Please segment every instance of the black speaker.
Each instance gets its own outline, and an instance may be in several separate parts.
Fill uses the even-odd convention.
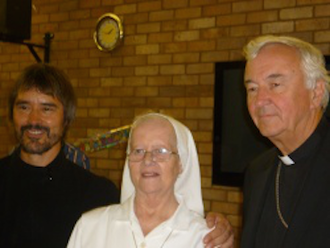
[[[31,35],[31,0],[0,0],[0,40],[5,41],[21,41],[26,39],[30,39]]]

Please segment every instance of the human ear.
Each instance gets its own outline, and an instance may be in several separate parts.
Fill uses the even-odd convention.
[[[313,90],[312,88],[312,106],[313,108],[317,108],[322,107],[322,101],[325,90],[325,82],[322,78],[321,80],[317,80],[315,86]]]

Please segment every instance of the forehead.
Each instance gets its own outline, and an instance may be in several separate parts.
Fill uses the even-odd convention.
[[[163,118],[159,117],[151,117],[138,122],[137,125],[133,128],[132,133],[132,138],[133,140],[136,136],[151,137],[159,138],[159,137],[171,139],[169,140],[176,140],[176,136],[175,131],[171,123],[167,120]]]
[[[60,106],[58,107],[63,107],[63,106],[59,99],[51,95],[46,94],[41,92],[37,89],[33,88],[34,89],[23,90],[19,90],[16,98],[15,101],[16,102],[21,101],[19,102],[23,101],[27,103],[50,103]]]
[[[296,48],[288,46],[289,45],[274,43],[276,44],[269,44],[261,48],[257,56],[251,60],[247,62],[245,72],[245,76],[249,76],[250,74],[259,73],[257,74],[267,73],[270,71],[285,70],[289,70],[289,71],[301,68],[300,67],[300,56],[298,51]]]

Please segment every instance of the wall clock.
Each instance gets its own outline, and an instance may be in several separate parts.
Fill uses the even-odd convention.
[[[108,13],[103,15],[98,19],[96,27],[94,34],[94,40],[98,49],[104,52],[109,52],[116,48],[121,42],[123,38],[123,27],[122,23],[120,19],[117,15],[110,13]]]

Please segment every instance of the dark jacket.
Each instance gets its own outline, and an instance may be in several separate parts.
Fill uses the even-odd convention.
[[[66,246],[72,230],[76,222],[83,212],[101,206],[119,202],[119,196],[118,190],[112,182],[104,178],[99,177],[76,165],[65,158],[63,151],[61,151],[54,161],[46,167],[39,168],[24,163],[20,158],[17,151],[11,155],[0,160],[0,248],[11,248],[15,247],[24,248],[61,248]]]
[[[330,130],[329,124],[327,121],[325,132],[322,136],[320,147],[317,151],[311,168],[308,174],[304,185],[295,211],[292,217],[289,228],[280,247],[281,248],[317,248],[330,247]],[[275,177],[277,150],[273,148],[262,155],[251,164],[246,172],[244,189],[243,218],[243,230],[241,244],[241,248],[255,248],[256,235],[263,207],[267,193],[267,189],[275,185],[270,185],[271,177]]]

